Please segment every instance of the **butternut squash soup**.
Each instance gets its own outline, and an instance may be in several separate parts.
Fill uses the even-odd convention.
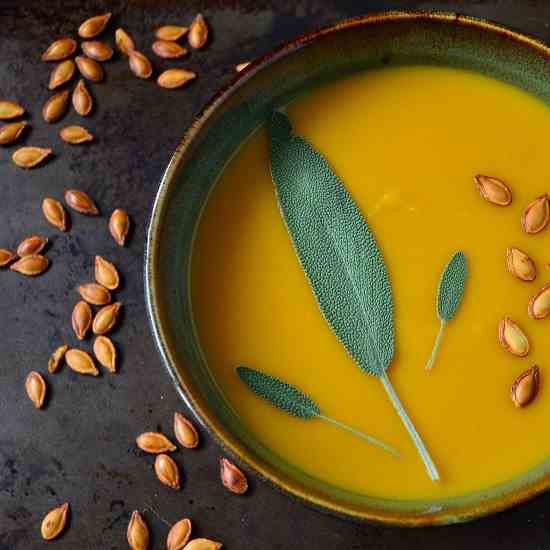
[[[507,481],[549,458],[550,441],[546,434],[550,412],[550,396],[544,386],[550,355],[546,345],[549,322],[528,314],[528,302],[550,279],[550,228],[529,235],[525,223],[539,230],[544,221],[545,198],[522,218],[527,205],[550,190],[548,144],[550,109],[537,99],[512,86],[475,73],[454,69],[417,66],[370,71],[324,86],[292,102],[286,110],[294,129],[327,159],[367,221],[387,266],[393,294],[396,353],[387,373],[439,470],[440,481],[431,481],[414,446],[379,380],[358,368],[321,313],[282,218],[271,177],[269,144],[265,128],[254,133],[226,166],[210,196],[197,229],[191,276],[193,309],[197,332],[207,364],[227,401],[253,435],[280,457],[312,476],[343,489],[370,496],[403,499],[434,498],[461,495]],[[401,453],[399,458],[325,421],[293,417],[250,391],[235,371],[242,364],[294,384],[318,404],[323,413],[384,442]],[[425,369],[440,327],[437,304],[438,285],[445,266],[456,251],[463,251],[469,267],[463,298],[453,318],[447,322],[432,369]],[[511,395],[513,381],[535,364],[540,368],[540,388],[530,379]],[[475,182],[475,175],[487,175],[505,183],[504,191],[488,181]],[[528,255],[532,264],[517,252],[507,252],[513,246]],[[512,203],[507,204],[506,188],[511,189]]]

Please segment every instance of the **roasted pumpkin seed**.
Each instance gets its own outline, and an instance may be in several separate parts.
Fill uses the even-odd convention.
[[[92,38],[100,34],[104,30],[108,23],[112,15],[113,14],[109,12],[104,14],[92,17],[83,22],[80,26],[78,30],[78,35],[83,38]]]
[[[93,106],[93,100],[87,88],[83,79],[80,79],[73,91],[72,96],[72,103],[75,110],[79,115],[83,116],[87,116],[91,113]]]
[[[248,488],[248,483],[245,474],[234,464],[225,458],[220,458],[220,477],[223,485],[230,491],[240,495],[245,493]]]
[[[50,76],[49,85],[48,87],[51,91],[55,89],[69,81],[73,78],[76,68],[74,61],[72,59],[68,59],[63,61],[57,65],[53,68]]]
[[[118,272],[115,265],[100,256],[95,256],[95,276],[96,282],[110,290],[115,290],[119,286],[120,280]]]
[[[531,318],[539,320],[547,317],[550,313],[550,282],[541,288],[530,300],[528,306],[528,313]]]
[[[190,27],[188,34],[188,41],[191,47],[197,49],[201,48],[205,45],[208,40],[208,27],[204,18],[202,14],[198,14],[195,18]]]
[[[57,372],[61,365],[61,363],[68,349],[68,345],[62,345],[57,347],[50,357],[48,361],[48,372],[53,373]]]
[[[223,547],[221,543],[204,538],[198,538],[190,541],[184,548],[184,550],[218,550]]]
[[[185,518],[180,520],[172,526],[167,536],[166,545],[167,550],[182,550],[190,539],[192,528],[191,519]]]
[[[164,40],[158,40],[153,43],[152,48],[155,54],[161,58],[170,59],[174,59],[179,58],[185,56],[188,52],[188,50],[175,42]]]
[[[131,51],[135,50],[135,44],[133,40],[129,34],[122,28],[118,28],[115,33],[115,41],[118,49],[125,55],[129,55]]]
[[[76,337],[80,340],[84,339],[92,324],[92,311],[90,306],[86,301],[81,300],[74,306],[72,314],[72,327]]]
[[[111,59],[114,53],[112,48],[107,44],[103,42],[99,41],[86,41],[81,43],[81,48],[84,54],[88,57],[96,61],[103,62]]]
[[[64,503],[64,504],[49,511],[44,518],[41,525],[41,535],[44,540],[50,540],[54,539],[61,534],[66,525],[69,507],[69,503]]]
[[[137,437],[136,442],[137,446],[144,451],[153,454],[158,454],[176,450],[177,448],[164,434],[157,432],[144,432]]]
[[[199,440],[198,432],[193,423],[186,418],[181,413],[177,412],[174,415],[174,434],[181,445],[186,448],[193,448],[197,447]]]
[[[26,392],[29,398],[36,408],[40,408],[43,406],[46,394],[46,384],[43,378],[39,373],[35,371],[31,371],[27,376],[25,383]]]
[[[506,252],[506,262],[508,271],[515,277],[523,281],[531,282],[536,278],[536,267],[534,261],[523,251],[515,247],[509,247]]]
[[[38,147],[26,146],[18,149],[13,153],[12,158],[13,162],[19,167],[29,169],[37,166],[53,153],[51,148],[42,148]]]
[[[176,490],[180,489],[180,475],[178,466],[172,458],[165,454],[160,454],[156,457],[154,466],[155,472],[159,480],[165,485]]]
[[[93,82],[98,82],[102,81],[104,77],[104,73],[103,69],[99,63],[93,59],[85,56],[78,56],[74,59],[81,75],[86,79]]]
[[[90,197],[85,192],[74,189],[70,189],[65,192],[64,197],[68,206],[79,213],[87,215],[98,215],[99,211],[97,207]]]
[[[113,238],[119,246],[124,246],[126,238],[128,234],[130,225],[130,221],[128,215],[124,210],[117,208],[113,212],[110,218],[109,223],[109,230]]]
[[[25,109],[17,103],[13,101],[0,99],[0,120],[10,120],[21,116],[25,113]]]
[[[169,25],[158,28],[155,34],[156,38],[163,41],[177,41],[189,31],[188,27],[183,26]]]
[[[102,307],[96,314],[93,321],[92,329],[94,334],[99,335],[104,335],[111,331],[117,321],[120,309],[122,304],[119,302],[115,302],[115,303]]]
[[[96,283],[85,283],[87,284],[80,285],[77,289],[77,291],[86,302],[93,305],[103,306],[109,304],[111,301],[111,294],[107,289],[100,285]]]
[[[508,186],[501,180],[497,178],[484,175],[476,175],[474,179],[477,185],[479,193],[484,199],[493,204],[500,206],[508,206],[512,201],[512,194]]]
[[[540,232],[547,226],[550,219],[550,203],[547,193],[538,197],[527,206],[522,215],[522,226],[525,232],[529,234],[535,234]]]
[[[538,366],[534,366],[529,369],[518,376],[511,387],[511,398],[516,407],[523,407],[529,404],[538,395],[540,375]]]
[[[48,238],[43,236],[37,235],[33,235],[26,238],[19,244],[16,252],[19,257],[23,257],[38,254],[44,249],[48,242]]]
[[[80,144],[94,140],[94,136],[84,127],[76,125],[72,125],[61,129],[59,133],[61,139],[67,143],[74,144]]]
[[[10,144],[16,141],[21,135],[24,130],[28,124],[24,121],[16,122],[9,124],[0,127],[0,145],[5,145]]]
[[[108,370],[113,373],[116,372],[117,353],[113,342],[106,336],[96,336],[93,347],[94,354],[99,363]]]
[[[499,322],[499,329],[498,331],[499,341],[504,348],[511,353],[519,357],[524,357],[528,355],[530,348],[529,340],[525,334],[521,329],[514,321],[507,317],[506,317]]]
[[[52,43],[42,55],[42,61],[60,61],[65,59],[69,57],[76,51],[77,45],[76,41],[69,37],[65,37],[57,40]]]
[[[49,223],[63,232],[67,230],[67,216],[63,205],[58,201],[52,198],[48,197],[42,201],[42,210],[44,215]]]
[[[48,259],[44,256],[40,255],[31,255],[20,259],[10,266],[11,270],[27,276],[39,276],[47,270],[49,263]]]
[[[85,351],[73,348],[68,350],[65,354],[65,362],[72,370],[80,374],[87,375],[98,376],[99,372],[91,356]]]
[[[6,267],[14,261],[17,257],[17,255],[7,249],[0,249],[0,268]]]
[[[128,55],[129,55],[129,66],[134,75],[142,79],[147,79],[151,77],[152,73],[152,66],[150,62],[147,57],[140,52],[136,50],[131,50]]]
[[[44,105],[42,110],[42,114],[45,121],[51,123],[55,122],[64,116],[67,111],[69,95],[69,90],[64,90],[49,98]]]
[[[127,540],[131,550],[147,550],[149,546],[149,530],[139,511],[133,511],[127,530]]]
[[[189,70],[178,68],[174,68],[163,71],[159,76],[156,83],[162,88],[173,89],[178,88],[186,84],[190,81],[196,78],[196,73]]]

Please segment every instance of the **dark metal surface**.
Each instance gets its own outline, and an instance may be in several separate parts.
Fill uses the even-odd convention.
[[[228,549],[285,550],[292,548],[376,549],[425,548],[451,549],[474,548],[497,549],[550,548],[549,497],[545,496],[497,516],[461,526],[408,530],[353,524],[306,508],[251,477],[252,490],[245,498],[229,494],[218,481],[218,449],[206,436],[198,451],[178,451],[174,456],[184,472],[183,490],[177,493],[160,485],[152,470],[153,460],[136,449],[133,440],[141,431],[161,429],[170,434],[173,410],[186,412],[161,364],[149,332],[143,297],[142,258],[147,220],[159,180],[171,154],[198,109],[232,73],[234,64],[251,58],[294,36],[349,16],[385,9],[444,9],[489,18],[550,41],[550,4],[544,0],[436,2],[377,1],[361,2],[354,0],[275,2],[245,0],[202,2],[181,0],[110,2],[0,0],[0,97],[16,99],[27,107],[32,128],[23,142],[53,148],[57,157],[36,171],[17,169],[9,159],[15,147],[0,148],[0,247],[13,247],[27,234],[42,233],[52,238],[48,253],[53,265],[43,277],[30,280],[2,270],[0,277],[0,550],[41,549],[40,525],[44,512],[65,501],[71,502],[72,518],[66,533],[53,547],[61,549],[127,549],[125,532],[131,510],[151,507],[170,524],[187,515],[193,519],[197,534],[223,541]],[[46,87],[51,67],[38,60],[42,51],[59,35],[74,35],[82,19],[109,10],[116,14],[105,35],[112,44],[114,28],[121,25],[133,34],[139,48],[150,54],[154,28],[167,22],[186,23],[201,9],[212,28],[212,41],[203,51],[195,52],[182,64],[199,72],[199,78],[188,89],[170,92],[132,77],[120,54],[106,64],[107,82],[92,86],[97,108],[87,124],[99,138],[91,146],[71,147],[60,142],[56,132],[63,124],[80,120],[72,113],[55,126],[44,123],[39,112],[49,93]],[[77,297],[74,286],[93,277],[93,255],[102,254],[119,265],[125,282],[116,296],[124,302],[123,320],[113,337],[121,351],[121,373],[93,378],[79,376],[65,368],[57,375],[46,375],[51,396],[44,411],[35,410],[25,396],[23,384],[29,369],[46,373],[47,357],[61,340],[76,344],[70,328],[70,314]],[[96,199],[103,215],[98,219],[72,214],[72,230],[67,234],[58,233],[43,220],[39,206],[44,195],[61,198],[64,188],[80,187]],[[114,207],[126,207],[135,225],[128,247],[120,250],[106,232],[107,216]],[[152,511],[144,511],[152,532],[152,548],[163,548],[168,527]],[[179,64],[154,60],[157,68]]]

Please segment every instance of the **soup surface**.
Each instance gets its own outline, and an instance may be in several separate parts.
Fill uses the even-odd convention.
[[[537,235],[525,235],[520,225],[521,212],[532,199],[550,190],[548,155],[550,111],[542,102],[509,85],[467,71],[419,66],[367,72],[326,86],[296,100],[287,109],[296,133],[305,136],[331,163],[367,219],[389,268],[395,305],[396,357],[387,372],[439,469],[442,481],[433,483],[378,380],[360,371],[324,321],[296,256],[281,217],[270,176],[267,135],[263,129],[253,134],[227,166],[209,199],[198,228],[191,274],[193,307],[198,334],[208,364],[227,400],[250,430],[273,451],[307,473],[339,487],[374,496],[407,499],[460,495],[506,481],[547,459],[549,451],[550,396],[544,382],[550,356],[547,344],[550,321],[534,321],[527,316],[527,301],[550,277],[550,229]],[[282,378],[307,392],[325,413],[384,440],[402,452],[401,460],[323,421],[293,419],[250,392],[234,372],[241,363]],[[457,249],[466,252],[470,272],[463,301],[454,320],[448,323],[437,362],[431,372],[424,370],[439,326],[435,305],[436,289],[443,267]],[[535,402],[522,409],[515,408],[509,396],[512,380],[535,363],[540,366],[543,384]],[[532,350],[527,358],[514,357],[498,344],[497,325],[504,315],[513,318],[529,336]],[[513,190],[513,204],[498,208],[480,198],[472,177],[479,173],[503,178]],[[538,278],[530,284],[513,278],[505,269],[505,249],[513,245],[529,253],[538,266]]]

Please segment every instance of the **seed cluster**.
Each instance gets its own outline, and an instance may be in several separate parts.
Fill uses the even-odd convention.
[[[498,340],[502,347],[514,356],[522,358],[528,355],[531,347],[528,336],[518,324],[509,317],[504,317],[498,323]],[[550,201],[547,194],[543,194],[532,201],[524,208],[521,217],[521,227],[526,235],[535,235],[545,230],[550,221]],[[520,373],[515,379],[510,388],[510,397],[516,407],[523,407],[532,402],[537,395],[539,388],[540,370],[538,366],[534,366],[529,369]],[[487,202],[502,207],[508,207],[512,202],[512,192],[508,184],[499,178],[483,175],[475,175],[474,180],[480,194]],[[525,252],[516,247],[507,247],[505,258],[507,271],[516,279],[523,282],[533,282],[537,276],[537,268],[533,259]],[[537,293],[532,296],[527,305],[527,313],[530,318],[536,320],[541,320],[550,316],[550,284],[545,284]]]

